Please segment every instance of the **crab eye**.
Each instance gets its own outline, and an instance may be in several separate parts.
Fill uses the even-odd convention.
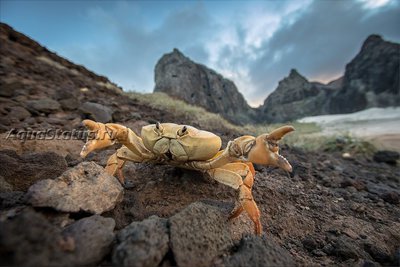
[[[183,136],[183,135],[187,134],[187,127],[185,126],[183,126],[182,129],[178,130],[178,134],[179,136]]]
[[[253,147],[255,143],[255,141],[251,141],[246,144],[245,145],[243,151],[245,155],[247,155]]]
[[[162,125],[158,122],[156,124],[156,129],[154,131],[158,134],[162,134],[163,130],[163,129]]]

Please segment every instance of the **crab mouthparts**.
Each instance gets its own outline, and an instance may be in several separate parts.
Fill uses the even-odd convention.
[[[278,160],[277,164],[278,162],[277,166],[289,172],[292,172],[292,167],[291,165],[286,158],[278,154]]]
[[[172,160],[173,156],[171,152],[169,150],[165,153],[163,154],[170,160]]]

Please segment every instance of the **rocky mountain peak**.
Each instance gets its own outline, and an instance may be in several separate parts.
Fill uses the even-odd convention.
[[[297,78],[305,78],[296,70],[298,69],[293,68],[292,70],[291,68],[288,78],[294,79]]]
[[[361,51],[347,64],[342,87],[333,97],[330,104],[330,113],[349,113],[358,111],[372,107],[400,106],[400,87],[399,80],[400,58],[400,45],[384,40],[380,35],[370,35],[364,42]]]
[[[225,78],[220,74],[215,71],[193,61],[176,48],[171,52],[163,55],[156,65],[155,70],[155,92],[163,92],[169,95],[185,101],[190,104],[197,105],[202,107],[209,111],[220,114],[224,117],[233,122],[241,124],[250,122],[254,116],[255,112],[247,103],[233,82]]]
[[[374,46],[378,45],[383,42],[384,42],[383,38],[379,35],[375,34],[371,34],[373,35],[368,36],[366,40],[364,42],[362,46],[361,50],[366,50],[370,49]]]

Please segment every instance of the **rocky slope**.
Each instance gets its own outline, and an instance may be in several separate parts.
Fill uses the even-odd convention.
[[[400,100],[399,68],[400,62],[400,45],[395,43],[384,41],[379,35],[371,35],[365,41],[360,51],[356,56],[346,67],[344,76],[326,85],[318,83],[313,83],[308,81],[294,70],[290,72],[289,76],[280,81],[278,86],[274,92],[270,94],[259,109],[261,114],[259,121],[276,122],[280,122],[289,121],[308,116],[329,114],[350,113],[373,107],[377,107],[400,106]]]
[[[294,171],[291,175],[275,169],[256,166],[256,179],[253,193],[262,215],[262,222],[265,234],[261,237],[253,236],[253,224],[245,214],[232,221],[226,221],[237,198],[237,192],[198,173],[178,169],[170,166],[128,163],[123,171],[127,180],[123,189],[114,177],[104,174],[103,167],[115,148],[94,153],[84,160],[78,157],[83,142],[80,137],[75,140],[5,139],[8,133],[1,133],[0,138],[0,265],[15,266],[111,266],[258,266],[327,265],[331,266],[366,265],[373,266],[398,264],[400,257],[399,216],[400,170],[395,161],[387,161],[388,153],[374,160],[360,156],[344,159],[340,153],[308,152],[285,146],[280,151],[293,165]],[[123,123],[137,132],[142,126],[159,119],[186,124],[197,124],[188,118],[178,117],[168,110],[156,110],[131,99],[120,90],[105,79],[57,56],[6,25],[0,24],[0,71],[0,104],[2,131],[7,132],[11,129],[79,129],[79,122],[88,116]],[[244,133],[207,128],[220,134],[224,142]],[[90,104],[82,109],[87,101],[101,106]]]
[[[220,114],[224,117],[233,122],[242,124],[253,121],[255,113],[253,109],[249,106],[242,95],[238,90],[233,82],[225,78],[221,75],[203,65],[194,62],[184,55],[178,50],[174,48],[173,52],[163,55],[161,59],[157,62],[155,69],[155,92],[163,92],[169,95],[183,100],[191,104],[200,106],[211,112]]]
[[[328,108],[327,101],[335,91],[333,86],[310,82],[294,69],[291,69],[289,76],[280,81],[277,89],[268,96],[263,105],[259,108],[259,112],[261,113],[259,122],[267,121],[270,122],[279,122],[290,121],[307,116],[319,115],[328,113]]]
[[[330,99],[330,104],[329,109],[331,114],[356,112],[367,108],[376,107],[399,106],[400,104],[400,44],[384,41],[380,35],[372,35],[367,38],[362,46],[361,50],[351,62],[346,65],[342,88]]]

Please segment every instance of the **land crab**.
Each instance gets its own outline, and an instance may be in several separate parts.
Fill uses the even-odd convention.
[[[108,147],[117,142],[123,144],[108,160],[106,170],[109,174],[117,176],[121,183],[124,183],[124,177],[122,173],[122,169],[127,160],[138,163],[147,162],[168,164],[183,168],[197,170],[207,174],[212,178],[221,183],[231,187],[239,191],[239,206],[232,211],[230,219],[237,217],[245,210],[255,225],[255,233],[261,236],[262,230],[259,210],[251,192],[255,175],[253,163],[276,166],[291,173],[292,167],[286,159],[279,154],[278,141],[286,134],[294,130],[293,126],[283,126],[271,132],[254,137],[248,135],[239,137],[229,142],[224,150],[220,150],[221,146],[221,138],[211,132],[200,130],[191,126],[168,123],[157,123],[142,127],[140,138],[132,130],[122,125],[110,123],[105,124],[85,119],[83,123],[88,129],[92,136],[83,147],[80,155],[84,158],[92,151]]]

